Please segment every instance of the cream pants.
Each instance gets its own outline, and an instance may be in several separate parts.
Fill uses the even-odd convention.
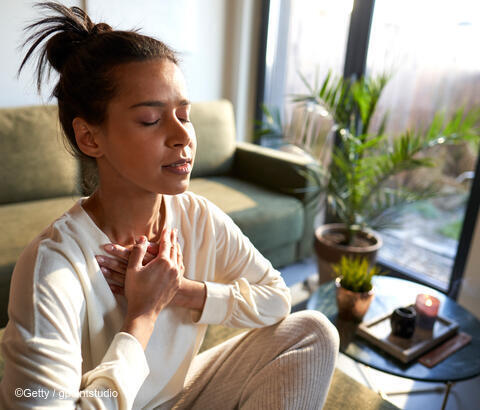
[[[179,409],[212,410],[244,409],[307,410],[321,409],[324,404],[334,370],[338,352],[339,342],[337,330],[322,313],[314,311],[302,311],[290,315],[276,325],[249,331],[226,341],[198,355],[193,361],[188,373],[184,389],[177,397],[162,405],[158,409]]]

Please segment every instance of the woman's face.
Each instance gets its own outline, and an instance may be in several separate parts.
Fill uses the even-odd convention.
[[[132,188],[154,193],[173,195],[181,193],[187,190],[196,150],[196,136],[189,118],[190,104],[186,96],[186,87],[184,77],[176,64],[166,59],[156,59],[143,62],[134,62],[121,65],[114,70],[117,83],[117,94],[108,104],[106,121],[100,128],[99,144],[102,154],[98,161],[101,183],[112,183],[124,189]]]

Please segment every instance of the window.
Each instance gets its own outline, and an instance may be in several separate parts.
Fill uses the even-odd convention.
[[[391,77],[379,103],[372,127],[378,126],[382,113],[389,112],[387,131],[392,137],[408,128],[421,127],[432,119],[435,112],[442,111],[449,115],[462,105],[467,108],[480,107],[480,55],[474,52],[480,32],[480,5],[471,0],[447,1],[382,0],[375,2],[366,61],[366,73],[373,75],[387,71]],[[443,196],[422,201],[408,206],[398,228],[382,232],[385,244],[379,256],[382,262],[402,274],[408,274],[446,292],[450,285],[461,233],[466,235],[475,221],[464,221],[467,205],[472,202],[470,196],[479,147],[471,144],[462,144],[430,153],[440,160],[441,166],[417,173],[413,179],[402,178],[399,182],[414,189],[413,180],[437,184]],[[264,101],[267,105],[280,107],[287,123],[292,109],[286,104],[289,95],[305,92],[306,88],[298,73],[302,73],[309,82],[313,83],[317,75],[320,82],[329,70],[339,74],[344,71],[348,31],[354,2],[349,0],[329,1],[316,0],[290,1],[270,0],[270,7],[275,4],[284,24],[277,25],[277,30],[268,30],[266,75],[278,73],[265,82]],[[270,40],[275,34],[277,39],[275,47],[283,53],[269,53]],[[357,1],[361,7],[373,7],[373,1]],[[284,90],[281,95],[275,94],[274,90]]]
[[[441,111],[451,114],[461,106],[471,109],[480,106],[480,55],[472,53],[480,36],[479,6],[471,1],[446,1],[424,0],[420,2],[412,0],[384,0],[375,4],[368,51],[367,74],[389,72],[391,77],[377,108],[377,121],[387,110],[389,114],[386,130],[388,134],[394,136],[406,129],[417,129],[432,120],[435,113]],[[431,154],[436,157],[439,165],[436,169],[427,169],[414,173],[413,178],[403,178],[401,183],[414,189],[419,182],[423,185],[434,184],[439,187],[441,196],[407,206],[399,228],[381,232],[385,243],[380,252],[380,258],[430,278],[444,288],[448,288],[462,226],[478,153],[478,146],[466,143],[459,146],[442,147]]]

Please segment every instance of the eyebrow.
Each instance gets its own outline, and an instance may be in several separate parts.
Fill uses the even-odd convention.
[[[134,108],[142,106],[155,107],[163,107],[167,105],[165,102],[156,100],[151,100],[153,101],[145,101],[134,104],[128,108]],[[191,101],[184,99],[180,101],[178,105],[184,106],[191,105]]]

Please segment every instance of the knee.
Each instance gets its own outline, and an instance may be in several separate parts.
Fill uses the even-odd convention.
[[[291,314],[289,317],[290,320],[295,322],[295,326],[303,338],[311,338],[313,344],[318,346],[323,351],[336,357],[339,349],[339,335],[336,328],[328,319],[325,315],[317,311],[311,310],[306,310]]]

